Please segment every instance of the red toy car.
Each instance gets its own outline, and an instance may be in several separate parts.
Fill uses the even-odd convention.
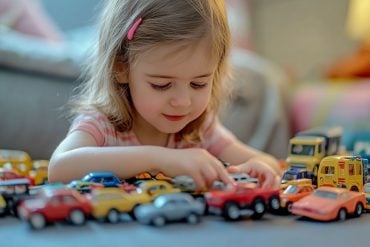
[[[84,224],[86,216],[90,215],[92,211],[92,207],[89,201],[75,190],[68,188],[45,188],[40,190],[34,198],[23,201],[18,208],[18,213],[21,218],[28,221],[33,229],[41,229],[48,223],[66,219],[75,225],[80,225]]]
[[[228,220],[237,220],[243,215],[251,215],[251,219],[258,219],[262,217],[266,211],[266,207],[273,210],[278,210],[280,206],[279,189],[269,189],[259,188],[254,184],[238,184],[234,186],[229,186],[224,190],[216,190],[205,193],[206,202],[209,208],[209,212],[221,215]]]

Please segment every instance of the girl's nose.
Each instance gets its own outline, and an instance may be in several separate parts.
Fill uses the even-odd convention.
[[[170,103],[172,106],[179,107],[186,107],[191,105],[191,97],[189,91],[184,89],[180,89],[175,92],[174,93],[171,98]]]

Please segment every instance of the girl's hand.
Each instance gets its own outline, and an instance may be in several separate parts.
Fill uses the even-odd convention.
[[[251,159],[246,162],[239,165],[233,166],[228,167],[228,171],[231,173],[238,173],[243,172],[248,174],[252,177],[259,179],[260,184],[262,188],[278,188],[280,187],[281,179],[279,174],[277,174],[275,170],[265,162],[257,157]]]
[[[190,148],[188,149],[175,149],[168,153],[169,162],[167,162],[160,170],[168,176],[173,177],[181,175],[186,175],[192,177],[197,187],[197,190],[204,191],[212,187],[212,185],[215,180],[219,180],[227,184],[232,184],[234,183],[233,179],[229,176],[227,171],[221,161],[214,157],[210,153],[203,149],[197,148]]]

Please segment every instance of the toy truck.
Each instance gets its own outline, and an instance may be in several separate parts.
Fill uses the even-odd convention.
[[[340,141],[342,136],[342,128],[339,127],[323,128],[316,128],[300,132],[299,132],[290,140],[288,154],[286,161],[288,168],[302,168],[306,169],[309,175],[312,180],[314,185],[318,184],[317,183],[317,175],[320,162],[325,156],[333,155],[338,154],[339,149],[340,145]]]

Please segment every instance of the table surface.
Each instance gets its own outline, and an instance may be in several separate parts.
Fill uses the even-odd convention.
[[[214,247],[223,246],[235,247],[240,246],[296,246],[300,247],[311,246],[323,246],[327,247],[336,246],[350,247],[355,246],[367,246],[370,233],[370,214],[364,214],[359,218],[351,218],[341,222],[318,222],[291,215],[276,215],[266,214],[261,220],[252,220],[248,218],[235,222],[227,222],[217,216],[205,216],[199,224],[193,225],[182,223],[170,223],[163,227],[158,228],[137,223],[124,216],[122,222],[115,224],[103,223],[90,220],[83,226],[73,226],[66,223],[52,224],[41,230],[31,230],[28,224],[10,216],[0,219],[0,247],[17,246],[37,247],[98,246],[105,246],[109,247],[120,246],[159,246],[164,247],[169,246],[173,247],[192,246],[210,246]]]

